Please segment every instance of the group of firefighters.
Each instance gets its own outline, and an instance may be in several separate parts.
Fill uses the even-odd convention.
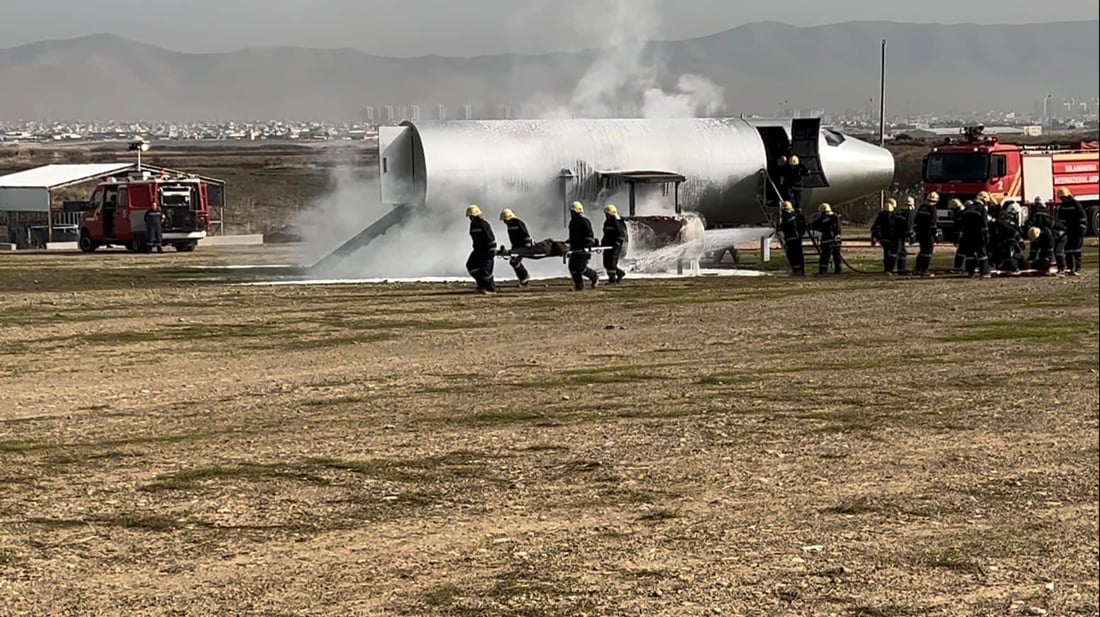
[[[1058,273],[1076,277],[1080,273],[1088,214],[1067,188],[1057,192],[1061,203],[1056,208],[1037,197],[1026,221],[1021,221],[1021,211],[1015,203],[998,204],[987,191],[966,203],[952,198],[951,203],[953,235],[956,248],[953,271],[989,277],[992,271],[1017,273],[1027,268],[1039,275],[1048,275],[1053,265]],[[933,276],[931,270],[936,244],[945,238],[938,221],[939,194],[930,193],[919,207],[911,196],[902,204],[889,198],[871,226],[871,243],[882,247],[885,274]],[[599,274],[588,265],[593,254],[602,252],[609,285],[619,284],[627,274],[618,266],[628,241],[628,231],[614,204],[604,207],[603,238],[597,243],[591,221],[586,217],[583,204],[575,201],[570,208],[567,248],[563,250],[575,291],[584,291],[586,278],[593,288],[599,284]],[[842,273],[842,225],[829,203],[820,203],[816,217],[808,225],[800,207],[799,175],[786,183],[778,228],[793,275],[806,275],[803,240],[809,230],[817,233],[820,274]],[[494,262],[497,257],[507,257],[520,284],[526,287],[531,276],[523,264],[525,251],[533,257],[535,243],[523,221],[507,208],[501,214],[512,249],[498,246],[492,227],[476,204],[466,209],[473,249],[465,266],[482,294],[496,294],[498,289],[494,276]],[[918,245],[914,271],[909,269],[909,246]],[[791,157],[792,169],[800,169],[796,157]],[[1025,236],[1030,250],[1024,257]]]
[[[993,271],[1016,273],[1028,269],[1039,275],[1048,275],[1053,265],[1058,273],[1076,277],[1081,272],[1083,247],[1087,228],[1087,212],[1067,188],[1058,191],[1060,203],[1057,207],[1036,197],[1026,221],[1021,220],[1022,210],[1013,202],[999,203],[986,191],[966,203],[956,199],[951,199],[952,229],[956,250],[953,271],[989,277]],[[888,274],[930,276],[936,243],[945,237],[939,226],[937,212],[941,196],[932,192],[919,207],[911,196],[901,205],[894,199],[887,200],[871,227],[871,243],[883,247],[883,271]],[[808,228],[819,234],[820,274],[828,274],[831,265],[838,275],[841,270],[841,228],[839,219],[828,203],[821,204],[816,218],[808,226],[796,202],[786,200],[782,207],[779,228],[793,275],[805,275],[803,240]],[[919,245],[914,271],[909,270],[909,246]],[[1025,259],[1024,247],[1025,237],[1030,246]]]
[[[599,284],[599,274],[588,265],[593,253],[602,253],[609,284],[614,285],[621,283],[626,274],[618,265],[628,242],[628,230],[615,205],[607,205],[604,209],[605,218],[602,239],[597,243],[591,221],[586,217],[583,204],[575,201],[570,208],[567,248],[563,250],[575,291],[583,291],[585,279],[593,288]],[[523,264],[524,252],[535,255],[535,243],[525,223],[510,209],[503,210],[499,218],[506,226],[511,249],[498,245],[491,224],[487,221],[479,205],[470,205],[465,212],[470,224],[469,231],[473,247],[466,265],[467,271],[475,281],[479,292],[488,295],[496,294],[498,289],[494,276],[494,265],[496,257],[507,257],[521,286],[527,286],[531,276]]]

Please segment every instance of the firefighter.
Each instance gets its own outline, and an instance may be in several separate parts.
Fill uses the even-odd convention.
[[[1020,204],[1014,200],[1006,200],[1002,205],[1002,210],[1007,216],[1007,220],[1022,234],[1028,232],[1023,227],[1024,223],[1023,216],[1023,210]]]
[[[1030,245],[1029,258],[1031,269],[1036,271],[1043,276],[1048,276],[1054,257],[1054,238],[1050,228],[1030,227],[1028,234]]]
[[[604,207],[605,221],[603,227],[603,237],[600,245],[606,249],[603,255],[603,264],[608,276],[608,281],[611,286],[621,283],[626,274],[618,265],[628,241],[628,231],[625,223],[618,214],[617,207],[612,204]]]
[[[801,163],[798,155],[792,155],[789,159],[787,164],[783,170],[783,181],[786,192],[786,199],[792,202],[797,213],[801,211],[801,205],[803,186],[803,178],[808,174],[808,170]]]
[[[506,224],[510,243],[513,250],[519,248],[532,247],[534,243],[524,222],[516,216],[512,210],[506,209],[500,214],[500,220]],[[521,286],[525,287],[529,284],[530,278],[529,272],[523,264],[523,257],[516,255],[511,255],[509,262]]]
[[[467,271],[476,282],[478,292],[487,295],[492,295],[498,291],[493,277],[495,252],[497,244],[490,223],[483,218],[481,209],[476,205],[469,205],[466,211],[466,215],[470,222],[469,232],[472,240],[472,251],[466,263]]]
[[[937,208],[940,201],[940,195],[934,192],[929,194],[914,215],[914,228],[919,249],[916,265],[916,274],[926,277],[931,275],[930,270],[934,255],[935,244],[939,234],[937,216]]]
[[[1058,192],[1058,196],[1061,202],[1057,212],[1057,218],[1064,228],[1066,236],[1065,256],[1066,260],[1066,273],[1070,276],[1078,276],[1082,267],[1082,254],[1087,227],[1087,213],[1068,188],[1061,188]]]
[[[146,227],[146,241],[150,250],[155,250],[159,253],[163,253],[163,214],[158,203],[154,202],[149,210],[147,210],[144,216],[144,220]]]
[[[877,243],[883,248],[883,272],[891,275],[895,270],[896,258],[894,243],[892,239],[892,230],[891,221],[897,206],[895,198],[888,198],[883,205],[883,209],[876,217],[871,228],[871,242],[873,247]]]
[[[912,224],[912,211],[915,201],[911,196],[905,200],[905,205],[894,212],[890,220],[891,232],[891,239],[896,261],[896,273],[903,276],[908,275],[908,247],[915,241]]]
[[[990,246],[991,264],[994,269],[1003,272],[1019,272],[1022,253],[1020,246],[1020,235],[1017,229],[1011,222],[1011,215],[1003,209],[1000,214],[990,225]]]
[[[952,216],[952,229],[956,251],[952,271],[955,272],[963,272],[965,267],[965,255],[962,250],[960,241],[962,233],[962,215],[966,208],[960,199],[952,199],[949,203]]]
[[[830,204],[822,203],[819,207],[819,213],[812,224],[812,228],[820,234],[819,248],[820,252],[819,267],[819,274],[823,275],[829,273],[830,261],[835,269],[835,274],[841,274],[841,227],[839,218],[833,211]]]
[[[988,239],[988,221],[987,214],[980,199],[968,203],[961,216],[961,230],[962,234],[959,241],[959,248],[965,258],[965,266],[967,274],[972,278],[977,270],[983,278],[989,278]]]
[[[793,276],[805,276],[805,259],[802,240],[806,226],[805,219],[802,213],[795,210],[793,203],[789,201],[785,201],[782,206],[780,225],[780,229],[783,239],[784,248]]]
[[[1052,239],[1052,245],[1053,259],[1059,274],[1064,273],[1066,269],[1066,256],[1065,252],[1067,237],[1064,226],[1061,221],[1052,217],[1052,202],[1044,203],[1041,198],[1037,197],[1029,216],[1027,224],[1029,228],[1033,227],[1049,231]]]
[[[574,291],[584,291],[583,279],[587,278],[593,288],[597,286],[599,282],[598,274],[588,266],[592,255],[587,251],[595,245],[595,239],[593,230],[590,220],[585,217],[583,204],[575,201],[570,208],[571,218],[568,228],[569,236],[569,249],[568,268],[574,284]]]

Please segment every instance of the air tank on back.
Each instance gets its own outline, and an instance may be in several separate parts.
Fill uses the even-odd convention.
[[[437,213],[459,211],[464,204],[477,203],[492,209],[517,208],[531,218],[560,221],[565,205],[575,200],[597,206],[622,196],[620,188],[609,184],[603,174],[626,171],[660,171],[681,174],[686,178],[679,195],[684,210],[701,214],[709,227],[767,225],[771,221],[764,205],[768,200],[768,172],[775,176],[774,162],[782,154],[797,152],[814,174],[807,183],[805,199],[842,203],[885,188],[892,182],[895,162],[888,151],[820,127],[820,120],[673,119],[669,120],[620,119],[600,120],[565,119],[561,120],[467,121],[418,126],[410,123],[380,129],[380,161],[382,202],[395,205],[403,204]],[[638,215],[666,213],[673,200],[664,190],[638,202]]]

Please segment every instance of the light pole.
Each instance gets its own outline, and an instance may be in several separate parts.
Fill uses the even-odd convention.
[[[139,174],[142,172],[142,153],[149,150],[149,144],[143,138],[139,138],[129,143],[128,151],[137,152],[137,170]]]
[[[880,147],[885,147],[885,130],[886,98],[886,62],[887,40],[882,38],[881,45],[881,63],[880,86]]]
[[[885,147],[885,135],[886,93],[886,63],[887,39],[883,38],[881,42],[880,88],[880,124],[879,128],[880,136],[880,147]],[[886,198],[886,190],[880,191],[880,211],[885,208]]]

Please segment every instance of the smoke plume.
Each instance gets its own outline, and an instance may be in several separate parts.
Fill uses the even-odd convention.
[[[503,226],[496,222],[500,209],[512,208],[526,221],[535,240],[563,237],[562,203],[557,184],[558,169],[546,166],[553,161],[518,129],[494,139],[494,153],[508,152],[493,162],[510,166],[509,177],[526,179],[512,186],[480,186],[475,176],[471,185],[439,187],[415,216],[375,240],[326,275],[353,278],[411,278],[466,275],[464,263],[470,248],[464,205],[478,202],[493,223],[499,244],[509,244]],[[575,19],[598,50],[593,61],[564,101],[557,93],[532,93],[525,108],[537,109],[540,119],[640,116],[653,119],[684,118],[716,114],[724,109],[723,89],[701,75],[682,75],[672,79],[653,41],[659,36],[661,25],[656,0],[590,0],[574,7]],[[344,169],[334,176],[335,189],[299,222],[308,245],[302,263],[311,263],[335,249],[390,210],[391,205],[382,204],[377,179],[363,179]],[[436,141],[429,167],[458,170],[475,158],[458,143],[455,148]],[[639,198],[639,214],[668,214],[668,198],[647,195]],[[549,260],[527,264],[534,276],[564,274],[561,262]],[[602,195],[591,211],[611,202],[625,204],[625,194]],[[497,261],[498,278],[508,278],[512,275],[505,261]],[[588,138],[582,134],[557,136],[564,141]],[[659,158],[660,153],[650,153],[649,159]]]

